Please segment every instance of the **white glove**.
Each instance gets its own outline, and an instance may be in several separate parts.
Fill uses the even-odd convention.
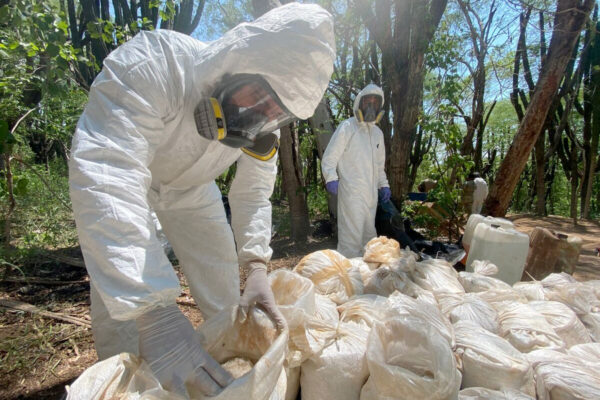
[[[144,314],[135,321],[139,332],[139,355],[147,362],[164,389],[189,397],[186,385],[196,388],[208,396],[213,396],[217,394],[233,380],[232,376],[219,365],[201,346],[194,328],[176,305],[172,305],[155,309]]]
[[[249,307],[257,305],[261,306],[274,321],[277,325],[278,329],[283,330],[287,325],[285,319],[277,307],[271,287],[267,278],[267,268],[265,264],[261,262],[256,262],[249,264],[250,272],[246,280],[245,288],[242,296],[240,300],[239,314],[240,322],[243,323],[247,318]]]

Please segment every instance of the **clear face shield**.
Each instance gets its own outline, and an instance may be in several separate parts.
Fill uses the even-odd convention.
[[[363,117],[361,122],[377,122],[381,119],[382,113],[382,98],[378,95],[366,95],[361,98],[359,104],[359,115]]]
[[[196,107],[195,114],[196,124],[199,134],[209,139],[216,139],[228,146],[241,149],[250,154],[257,155],[261,159],[274,155],[278,146],[278,138],[273,132],[283,126],[292,122],[296,118],[285,107],[265,79],[257,75],[240,74],[226,78],[210,99],[205,99]]]

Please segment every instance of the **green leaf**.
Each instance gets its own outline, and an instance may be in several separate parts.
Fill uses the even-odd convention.
[[[22,177],[17,180],[16,181],[14,185],[14,194],[18,196],[22,196],[27,194],[28,183],[29,183],[28,179],[24,177]]]
[[[4,142],[10,133],[7,121],[3,120],[0,120],[0,142]]]
[[[1,21],[5,21],[8,19],[9,15],[9,6],[7,5],[3,5],[5,6],[0,7],[0,19]]]
[[[46,49],[46,51],[50,57],[54,57],[58,55],[60,50],[60,49],[57,45],[53,43],[49,43]]]

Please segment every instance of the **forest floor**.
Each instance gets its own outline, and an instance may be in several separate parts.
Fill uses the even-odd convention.
[[[8,310],[0,306],[0,399],[35,399],[46,400],[63,398],[65,391],[64,387],[75,379],[87,368],[97,361],[91,331],[87,325],[89,321],[89,281],[85,269],[64,261],[65,256],[77,259],[81,257],[79,249],[60,249],[55,255],[44,251],[29,260],[26,268],[22,268],[24,274],[20,274],[14,269],[0,277],[0,302],[8,300],[24,302],[35,306],[42,310],[79,318],[80,324],[65,322],[49,317],[22,311]],[[600,258],[595,256],[594,249],[600,245],[600,222],[581,222],[576,228],[568,218],[556,217],[535,218],[530,216],[519,215],[510,217],[520,231],[527,232],[536,226],[540,226],[581,236],[584,241],[584,248],[574,275],[578,280],[600,279]],[[311,238],[307,244],[297,245],[287,237],[278,235],[272,241],[274,253],[268,269],[293,268],[304,255],[320,249],[335,248],[335,240],[330,237],[315,239]],[[196,327],[202,322],[202,315],[195,307],[184,278],[180,273],[182,292],[178,300],[179,306]],[[242,276],[242,287],[246,277]]]

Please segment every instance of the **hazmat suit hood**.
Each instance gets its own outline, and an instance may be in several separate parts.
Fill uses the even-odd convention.
[[[306,119],[311,117],[327,86],[332,73],[335,56],[335,41],[332,16],[322,8],[316,5],[291,3],[274,9],[252,22],[240,24],[215,41],[208,44],[198,55],[198,65],[202,72],[204,82],[218,83],[223,76],[241,73],[261,75],[271,86],[286,108],[299,119]],[[205,93],[215,89],[215,86],[203,88]]]
[[[355,117],[359,120],[358,116],[358,112],[361,98],[367,95],[376,95],[381,97],[381,106],[383,109],[384,101],[384,94],[382,89],[378,86],[372,83],[361,90],[355,98],[353,105],[353,112]],[[374,123],[376,122],[371,122]]]

